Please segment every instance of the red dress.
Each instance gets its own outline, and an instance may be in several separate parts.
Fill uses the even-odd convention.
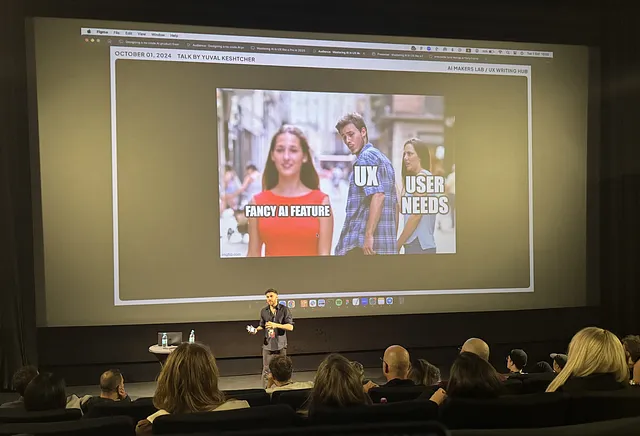
[[[317,256],[320,226],[319,217],[290,217],[280,217],[258,218],[258,229],[261,241],[265,244],[265,256]],[[275,194],[271,191],[264,191],[254,196],[255,205],[321,205],[327,195],[319,190],[313,190],[307,194],[297,197],[283,197]]]

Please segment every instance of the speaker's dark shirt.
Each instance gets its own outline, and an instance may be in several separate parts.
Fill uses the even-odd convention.
[[[271,351],[280,350],[287,347],[287,341],[286,330],[280,329],[275,329],[275,338],[269,338],[269,329],[266,328],[266,322],[271,321],[280,324],[293,324],[293,320],[291,312],[287,307],[281,304],[278,304],[275,314],[272,313],[269,306],[264,307],[261,312],[260,326],[264,328],[264,336],[263,349]]]

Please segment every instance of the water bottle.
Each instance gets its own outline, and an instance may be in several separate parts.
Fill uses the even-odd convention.
[[[163,348],[167,348],[168,344],[168,340],[167,333],[164,333],[163,332],[161,341],[162,345]]]
[[[193,330],[191,330],[191,332],[189,336],[189,343],[191,344],[195,343],[195,331]]]

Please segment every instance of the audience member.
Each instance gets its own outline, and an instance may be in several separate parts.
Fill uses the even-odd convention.
[[[124,383],[124,378],[120,371],[116,369],[112,369],[103,373],[100,378],[100,397],[92,396],[82,404],[82,409],[85,413],[92,407],[97,404],[118,401],[130,402],[131,401],[125,390]]]
[[[479,356],[483,359],[487,361],[489,360],[490,351],[489,347],[487,343],[481,339],[477,338],[470,338],[465,342],[461,348],[460,352],[469,352],[475,354]]]
[[[266,392],[270,394],[275,391],[288,390],[309,389],[313,387],[313,382],[294,382],[291,380],[293,371],[293,366],[292,361],[288,356],[282,355],[277,355],[270,361],[269,365],[270,375],[269,373]]]
[[[151,434],[153,420],[159,416],[169,414],[180,414],[210,411],[218,411],[248,408],[249,404],[245,401],[227,400],[218,385],[219,373],[214,356],[206,346],[196,343],[183,343],[170,354],[160,373],[153,402],[158,411],[138,423],[136,430],[137,434]]]
[[[640,336],[634,335],[629,335],[624,338],[622,342],[624,347],[630,371],[631,378],[630,383],[633,385],[640,385]]]
[[[416,385],[429,386],[434,386],[441,382],[441,374],[439,368],[424,359],[418,359],[411,365],[410,378]]]
[[[370,381],[365,378],[365,372],[364,367],[360,362],[356,361],[351,361],[351,364],[361,377],[362,382],[363,386],[369,383],[369,382]]]
[[[387,348],[382,359],[382,365],[383,373],[387,381],[384,387],[414,386],[414,382],[409,377],[409,373],[411,368],[409,352],[404,348],[398,345],[394,345]]]
[[[567,362],[568,358],[566,354],[553,353],[549,355],[553,361],[553,370],[557,375],[564,368]]]
[[[24,406],[26,411],[43,411],[61,409],[65,409],[67,404],[66,387],[64,380],[62,378],[50,373],[42,373],[34,377],[25,389],[24,396]]]
[[[310,415],[316,408],[340,408],[361,406],[373,404],[367,393],[371,387],[377,387],[370,382],[363,388],[361,375],[351,362],[339,354],[331,354],[321,362],[317,370],[314,385],[310,397],[308,407]],[[443,389],[439,389],[428,399],[439,405],[446,399],[446,393]]]
[[[534,372],[537,373],[554,373],[554,369],[553,368],[548,362],[544,361],[539,361],[541,362],[537,362],[534,368]]]
[[[20,408],[24,407],[24,396],[27,385],[38,375],[38,369],[34,366],[24,366],[16,371],[12,378],[12,384],[13,388],[19,395],[18,399],[14,401],[5,403],[0,406],[0,408]]]
[[[629,371],[624,348],[620,340],[612,333],[604,329],[593,327],[587,327],[578,332],[571,340],[568,350],[568,359],[566,365],[547,388],[546,392],[553,392],[560,390],[567,392],[602,391],[617,390],[628,386],[629,378]]]
[[[461,352],[452,365],[446,393],[449,398],[494,398],[503,393],[503,385],[499,376],[495,369],[483,358],[475,353],[467,352]]]
[[[511,375],[516,374],[524,374],[524,369],[528,361],[528,357],[525,351],[521,349],[512,349],[507,358],[507,368],[510,372]]]
[[[317,370],[313,388],[310,395],[309,402],[309,412],[313,414],[313,410],[319,407],[332,408],[343,408],[371,404],[371,400],[367,394],[368,389],[367,386],[363,388],[361,375],[351,363],[344,357],[338,354],[331,354],[324,359],[320,364]]]

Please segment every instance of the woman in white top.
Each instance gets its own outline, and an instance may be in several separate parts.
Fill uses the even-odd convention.
[[[180,414],[211,411],[218,411],[248,408],[249,404],[243,400],[226,399],[223,392],[218,388],[219,373],[214,356],[206,346],[194,343],[183,343],[170,354],[159,376],[156,391],[153,398],[153,404],[159,410],[137,424],[136,434],[141,435],[152,434],[152,422],[159,416],[170,414]]]
[[[419,215],[404,215],[404,228],[397,241],[398,253],[404,245],[404,254],[436,254],[436,242],[434,237],[436,218],[436,214],[424,215]],[[407,176],[423,174],[426,175],[431,175],[430,169],[431,165],[430,152],[428,146],[421,140],[414,138],[407,141],[404,146],[403,158],[402,175],[403,191],[401,196],[412,196],[408,192],[407,194],[405,185]]]

